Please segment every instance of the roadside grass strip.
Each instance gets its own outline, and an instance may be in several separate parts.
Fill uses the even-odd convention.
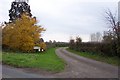
[[[55,53],[55,48],[50,48],[52,49],[48,49],[47,51],[39,53],[19,53],[7,52],[3,52],[2,55],[2,62],[5,64],[10,65],[15,67],[26,68],[38,68],[49,71],[55,72],[59,72],[63,70],[64,70],[65,64],[65,62],[58,57]]]
[[[111,57],[100,55],[96,53],[83,52],[79,52],[74,50],[72,50],[68,48],[66,50],[73,53],[78,55],[81,56],[92,59],[103,62],[117,66],[119,66],[120,65],[119,62],[120,60],[117,56]]]

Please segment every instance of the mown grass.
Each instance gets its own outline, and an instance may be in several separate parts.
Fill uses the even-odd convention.
[[[80,52],[73,50],[72,50],[68,48],[67,49],[67,50],[78,55],[92,59],[103,62],[117,66],[120,65],[119,63],[120,59],[119,58],[115,56],[116,57],[110,57],[97,54],[93,53],[84,52]]]
[[[48,49],[47,51],[40,53],[17,53],[3,52],[2,55],[2,59],[3,63],[17,67],[34,68],[38,68],[46,70],[55,72],[59,72],[63,70],[64,70],[65,64],[65,62],[58,57],[55,53],[55,48],[50,48],[52,49]]]

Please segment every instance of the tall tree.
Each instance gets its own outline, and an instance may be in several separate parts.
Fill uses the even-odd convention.
[[[41,33],[40,35],[40,33],[45,30],[45,29],[40,26],[36,25],[37,21],[36,18],[32,17],[31,18],[28,14],[27,16],[27,13],[23,13],[21,17],[22,18],[19,18],[13,22],[11,23],[5,24],[7,25],[3,28],[3,32],[2,36],[3,38],[2,42],[3,40],[3,45],[7,46],[11,49],[15,50],[19,50],[25,52],[29,52],[33,50],[33,46],[34,48],[36,41],[37,43],[39,39],[40,40]]]
[[[100,32],[96,32],[98,33],[92,33],[90,36],[91,42],[101,42],[102,40],[102,36]]]
[[[31,12],[30,7],[27,2],[29,1],[23,0],[15,0],[13,3],[12,1],[11,8],[9,11],[9,15],[10,19],[8,20],[12,21],[17,20],[15,19],[20,18],[22,13],[27,12],[30,17],[32,16]]]
[[[106,16],[105,17],[108,23],[110,24],[111,30],[113,37],[113,38],[115,42],[115,44],[117,48],[117,53],[120,57],[120,21],[117,20],[117,15],[112,13],[113,12],[109,9],[105,12]]]
[[[97,32],[96,35],[96,40],[97,42],[101,42],[102,40],[102,36],[100,32]]]
[[[92,33],[90,36],[91,42],[95,42],[96,41],[96,37],[95,33]]]

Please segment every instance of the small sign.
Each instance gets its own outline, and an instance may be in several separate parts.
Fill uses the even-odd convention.
[[[36,46],[35,45],[34,49],[40,49],[40,47]]]
[[[40,47],[36,46],[34,46],[34,50],[36,50],[40,51]]]

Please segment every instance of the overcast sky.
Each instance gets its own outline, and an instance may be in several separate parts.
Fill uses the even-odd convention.
[[[84,42],[89,41],[90,39],[90,35],[91,33],[100,32],[106,31],[108,29],[108,25],[105,23],[104,16],[104,11],[108,9],[108,8],[112,10],[114,12],[117,10],[118,6],[118,1],[120,0],[29,0],[29,4],[31,8],[31,12],[33,16],[36,16],[39,23],[37,23],[43,26],[46,30],[43,34],[42,32],[42,37],[43,37],[45,41],[53,40],[60,41],[68,42],[71,36],[72,37],[80,36]],[[0,22],[9,21],[9,15],[8,17],[9,12],[8,11],[11,7],[11,2],[15,1],[13,0],[0,0]]]

